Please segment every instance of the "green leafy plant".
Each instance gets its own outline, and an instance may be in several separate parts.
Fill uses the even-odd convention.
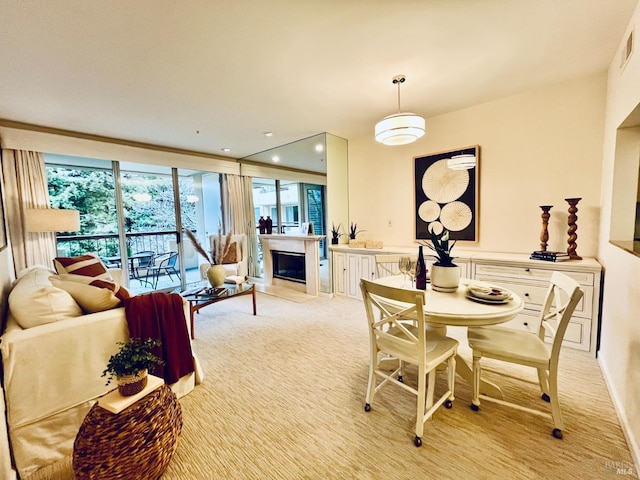
[[[128,375],[132,375],[141,370],[147,369],[151,370],[158,365],[163,365],[165,361],[155,355],[151,352],[153,348],[161,345],[161,341],[150,338],[143,340],[139,338],[132,338],[125,342],[118,342],[120,349],[117,353],[111,356],[106,367],[101,376],[104,377],[108,375],[107,381],[105,385],[109,385],[113,378]]]
[[[357,224],[351,221],[349,229],[349,234],[348,234],[350,239],[356,239],[356,236],[360,233],[366,231],[364,230],[357,230]]]
[[[437,259],[436,263],[433,265],[449,267],[454,265],[453,261],[454,257],[451,256],[451,251],[457,241],[455,239],[450,245],[449,240],[449,232],[445,229],[439,234],[437,234],[433,231],[430,232],[431,238],[431,244],[427,243],[423,244],[436,253],[430,256]]]

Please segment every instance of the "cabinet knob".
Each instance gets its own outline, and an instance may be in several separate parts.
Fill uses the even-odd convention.
[[[529,293],[525,293],[524,295],[525,297],[529,297]]]
[[[530,269],[529,268],[525,268],[526,273],[527,272],[530,272]]]
[[[524,322],[524,326],[528,326],[528,322]]]

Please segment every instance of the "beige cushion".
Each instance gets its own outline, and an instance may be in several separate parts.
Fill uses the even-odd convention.
[[[229,249],[227,253],[223,258],[222,260],[222,264],[230,264],[237,263],[239,257],[238,248],[238,243],[236,242],[231,242],[229,246]]]
[[[92,253],[89,253],[84,255],[73,257],[56,257],[54,260],[54,266],[58,274],[70,274],[79,275],[113,281],[112,277],[105,266],[97,255]]]
[[[80,275],[66,274],[53,275],[48,278],[54,286],[64,290],[69,293],[85,313],[94,313],[122,306],[122,300],[130,297],[129,293],[126,289],[115,282]]]
[[[53,286],[48,279],[52,271],[45,267],[33,267],[20,276],[10,293],[8,301],[11,314],[18,324],[24,329],[83,315],[82,311],[71,295],[64,290]]]

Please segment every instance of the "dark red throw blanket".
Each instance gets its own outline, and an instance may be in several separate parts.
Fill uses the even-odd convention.
[[[175,383],[179,378],[194,371],[194,365],[189,336],[184,314],[182,297],[176,293],[170,294],[159,292],[152,292],[147,294],[137,295],[123,301],[130,337],[143,339],[152,338],[161,340],[161,346],[154,349],[153,353],[162,358],[165,362],[164,366],[159,366],[151,373],[164,379],[167,384]]]

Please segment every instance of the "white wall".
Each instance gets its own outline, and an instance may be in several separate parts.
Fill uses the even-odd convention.
[[[427,134],[411,145],[392,147],[377,144],[373,138],[373,124],[369,135],[349,140],[349,207],[350,221],[355,221],[370,237],[384,241],[385,245],[411,245],[414,233],[413,157],[474,145],[480,145],[479,190],[479,243],[473,247],[484,251],[529,252],[539,249],[541,226],[541,205],[553,205],[549,228],[549,250],[566,250],[568,205],[564,198],[583,197],[578,206],[578,253],[583,256],[595,256],[597,251],[600,196],[600,183],[606,87],[606,75],[602,73],[443,115],[427,119]]]
[[[564,198],[583,197],[578,206],[578,254],[596,257],[605,267],[600,361],[637,465],[640,465],[640,339],[640,258],[609,244],[613,170],[617,127],[640,102],[640,51],[636,51],[621,75],[618,68],[619,54],[613,59],[610,73],[578,79],[428,119],[426,137],[408,146],[386,147],[373,141],[373,124],[371,134],[349,141],[349,217],[371,237],[383,240],[386,245],[411,245],[414,237],[413,157],[478,144],[481,149],[480,171],[479,242],[474,248],[485,251],[528,252],[538,248],[541,222],[539,205],[555,205],[551,211],[549,249],[567,250],[567,205]],[[636,10],[629,26],[640,25],[640,10]]]
[[[616,147],[616,130],[621,123],[640,102],[640,45],[637,40],[638,30],[636,28],[634,52],[624,70],[620,71],[620,50],[612,60],[608,75],[607,107],[605,122],[602,186],[602,211],[600,227],[601,240],[598,252],[599,259],[606,269],[602,315],[601,348],[599,358],[615,402],[621,415],[636,464],[640,465],[640,371],[640,258],[608,243],[611,216],[612,198],[614,191],[613,176]],[[640,25],[640,5],[630,20],[628,29],[620,43],[621,47],[631,29],[636,25]]]

